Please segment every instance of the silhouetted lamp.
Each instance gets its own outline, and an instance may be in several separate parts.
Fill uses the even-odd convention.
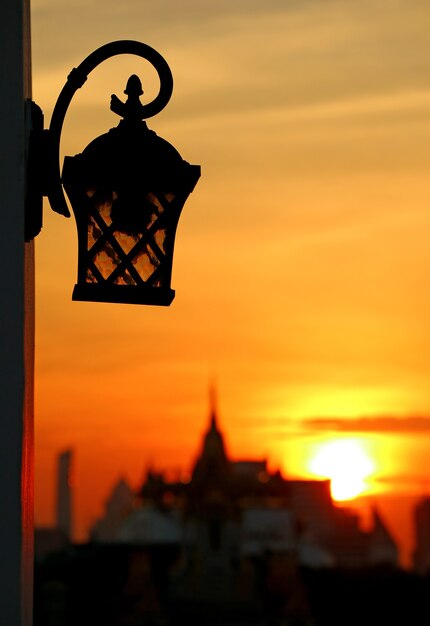
[[[34,155],[42,143],[49,172],[41,192],[48,197],[54,210],[66,216],[70,215],[61,185],[65,188],[75,216],[78,234],[78,279],[73,292],[73,300],[169,305],[176,293],[170,288],[175,234],[181,211],[188,196],[192,191],[200,175],[200,167],[185,162],[174,147],[148,128],[144,120],[156,114],[167,104],[173,90],[173,80],[167,63],[156,51],[142,43],[130,41],[109,43],[93,53],[77,68],[72,71],[55,107],[49,131],[44,131],[44,140],[34,127],[30,147],[30,163],[35,161]],[[126,98],[124,102],[115,95],[111,97],[111,110],[122,118],[117,127],[95,139],[78,155],[65,158],[61,181],[58,163],[60,133],[66,110],[76,90],[82,85],[90,71],[106,58],[121,53],[137,54],[150,61],[156,69],[160,79],[160,92],[153,102],[146,104],[139,102],[143,91],[140,79],[135,74],[129,77],[125,90]],[[30,184],[30,205],[34,203],[37,174],[33,174]],[[39,119],[36,111],[32,121]]]

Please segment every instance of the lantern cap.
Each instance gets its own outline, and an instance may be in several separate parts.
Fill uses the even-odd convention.
[[[190,175],[195,178],[194,167],[182,159],[178,151],[167,141],[148,128],[142,117],[143,106],[140,102],[138,93],[142,90],[140,80],[135,74],[128,79],[126,90],[128,94],[127,102],[123,102],[113,94],[111,101],[111,109],[123,118],[116,127],[93,140],[76,159],[76,165],[79,170],[82,184],[87,188],[97,188],[108,193],[115,192],[120,197],[116,200],[113,212],[121,227],[128,233],[142,228],[151,212],[142,209],[142,199],[150,192],[177,193],[182,189],[187,189],[189,194],[194,185],[190,188]],[[138,212],[139,218],[124,209],[124,205],[140,207]]]

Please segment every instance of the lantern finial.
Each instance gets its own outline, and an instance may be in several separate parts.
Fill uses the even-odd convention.
[[[131,75],[127,82],[126,88],[124,92],[128,97],[125,103],[120,100],[115,94],[112,94],[110,106],[111,110],[128,122],[138,122],[143,120],[145,116],[145,108],[140,101],[140,97],[143,93],[141,81],[137,75]]]

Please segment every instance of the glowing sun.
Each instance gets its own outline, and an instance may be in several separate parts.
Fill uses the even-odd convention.
[[[309,464],[310,471],[319,476],[331,479],[331,491],[333,499],[339,501],[352,499],[367,490],[368,486],[365,479],[369,477],[375,470],[375,466],[362,443],[354,439],[338,439],[321,444]]]

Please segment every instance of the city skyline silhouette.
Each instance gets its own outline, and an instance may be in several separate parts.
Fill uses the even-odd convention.
[[[423,500],[415,509],[416,548],[412,572],[401,573],[398,547],[383,516],[373,508],[371,524],[364,531],[354,510],[337,508],[331,500],[329,480],[286,480],[278,472],[270,473],[265,459],[230,460],[215,406],[212,402],[203,436],[198,445],[190,476],[170,480],[160,472],[148,468],[142,485],[136,492],[121,478],[105,500],[103,515],[93,524],[86,544],[72,544],[67,534],[70,524],[70,494],[65,499],[63,490],[59,488],[57,525],[52,528],[36,528],[36,626],[55,617],[59,625],[72,618],[84,625],[100,618],[115,626],[132,619],[137,623],[178,625],[187,621],[224,626],[231,623],[239,626],[271,624],[271,619],[285,619],[282,623],[320,626],[341,623],[354,605],[349,622],[358,625],[365,615],[368,623],[377,626],[381,619],[422,619],[427,609],[425,600],[430,570],[430,498]],[[59,485],[63,485],[74,463],[72,450],[59,454]],[[336,602],[332,596],[334,588],[343,592]],[[61,527],[66,517],[66,533]]]
[[[170,470],[158,465],[146,464],[132,481],[126,480],[122,471],[114,479],[100,500],[94,499],[97,506],[97,515],[88,526],[82,527],[82,515],[75,505],[80,499],[74,478],[80,452],[69,449],[59,453],[57,461],[57,484],[55,502],[55,522],[52,517],[43,524],[35,522],[37,528],[58,529],[68,541],[86,542],[98,536],[98,524],[111,528],[113,522],[108,520],[110,507],[121,522],[135,509],[146,503],[145,486],[153,477],[158,490],[150,495],[149,501],[164,507],[164,493],[171,494],[186,489],[195,476],[201,454],[205,447],[203,443],[213,431],[220,442],[221,455],[231,467],[218,489],[228,494],[232,487],[229,483],[236,475],[234,468],[242,467],[264,486],[270,480],[279,481],[281,491],[277,493],[287,511],[293,510],[287,497],[288,485],[315,485],[330,501],[333,515],[340,515],[340,521],[343,514],[355,516],[357,531],[367,533],[375,527],[375,515],[382,515],[383,522],[398,552],[395,559],[397,566],[413,570],[419,530],[416,525],[416,511],[430,501],[429,497],[394,493],[376,495],[362,494],[337,502],[330,493],[330,476],[318,475],[304,477],[281,474],[280,469],[271,469],[270,459],[249,457],[234,459],[230,457],[228,442],[219,420],[219,402],[215,388],[212,383],[209,387],[209,408],[206,412],[206,426],[201,442],[195,441],[194,450],[185,469]],[[103,536],[103,541],[117,542],[117,529]],[[174,506],[175,499],[169,500],[169,506]],[[295,510],[294,514],[300,519],[300,514]],[[267,506],[266,500],[262,500],[263,506]],[[125,510],[120,511],[122,501]],[[269,508],[280,506],[272,504]],[[106,514],[107,520],[103,521]]]

